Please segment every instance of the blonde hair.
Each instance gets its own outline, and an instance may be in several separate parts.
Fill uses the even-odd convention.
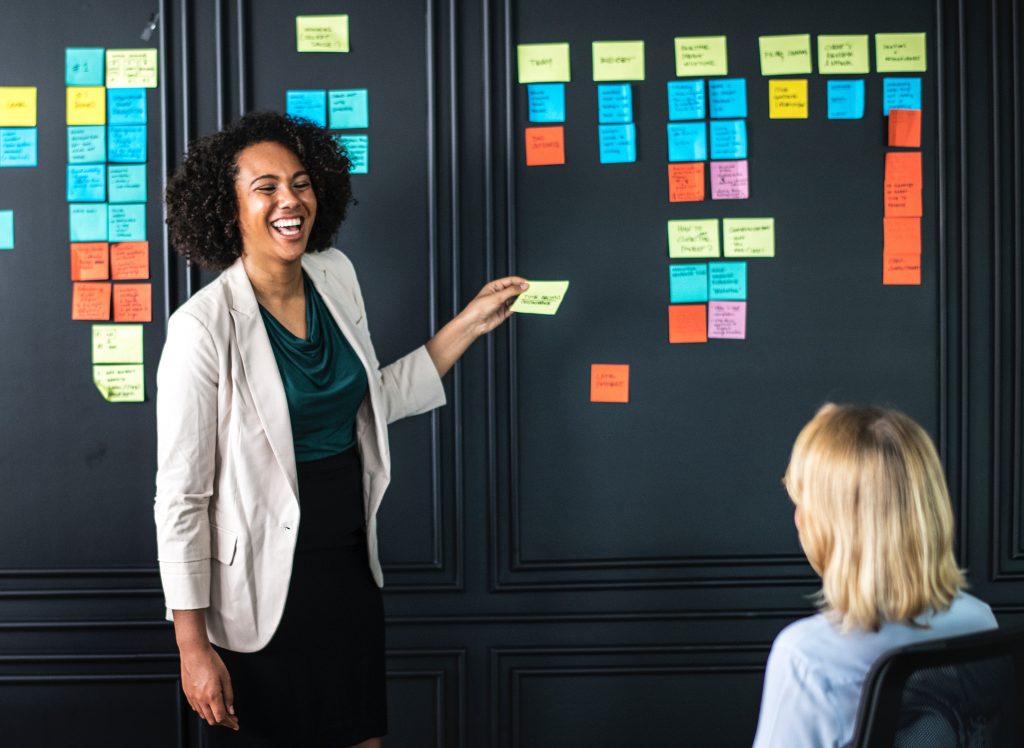
[[[938,455],[926,432],[907,415],[888,409],[825,404],[802,430],[795,442],[784,482],[799,514],[799,537],[807,558],[824,583],[818,597],[822,609],[835,615],[845,632],[854,628],[875,631],[886,621],[918,625],[914,619],[926,612],[946,610],[966,581],[952,553],[953,519],[950,500]]]

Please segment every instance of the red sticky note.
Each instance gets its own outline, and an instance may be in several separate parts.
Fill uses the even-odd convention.
[[[920,151],[913,152],[890,152],[886,154],[885,175],[885,216],[910,217],[922,217],[922,164]]]
[[[889,116],[888,143],[889,147],[906,147],[919,148],[921,144],[921,110],[899,109],[890,109]]]
[[[608,402],[625,403],[629,402],[629,365],[592,364],[591,373],[591,393],[590,398],[591,402]]]
[[[884,217],[884,239],[883,250],[885,254],[895,253],[902,254],[921,254],[921,219],[916,217]]]
[[[526,162],[528,166],[548,165],[560,165],[565,163],[564,144],[564,126],[553,126],[551,127],[529,127],[525,129],[526,155]]]
[[[109,276],[108,255],[108,245],[104,242],[94,242],[92,243],[71,243],[70,248],[71,270],[71,281],[81,281],[107,280]]]
[[[921,285],[921,253],[885,253],[883,260],[883,285]]]
[[[93,283],[77,282],[73,284],[72,320],[110,320],[111,283]]]
[[[707,306],[703,303],[693,305],[672,305],[668,307],[669,319],[669,343],[698,343],[707,342]]]
[[[134,283],[132,284],[119,284],[114,286],[113,301],[115,322],[152,322],[151,299],[151,283]]]
[[[704,174],[704,162],[693,162],[691,163],[672,163],[668,165],[669,198],[670,202],[702,201],[705,197]]]
[[[143,280],[149,278],[149,249],[147,240],[138,242],[127,242],[113,243],[110,248],[110,256],[111,276],[112,280]]]

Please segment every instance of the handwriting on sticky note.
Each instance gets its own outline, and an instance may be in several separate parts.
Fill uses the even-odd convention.
[[[92,329],[92,364],[126,364],[143,363],[143,326],[139,324],[120,325],[100,324],[93,324]]]
[[[884,234],[883,249],[884,253],[909,254],[921,254],[921,219],[917,217],[883,217]]]
[[[922,83],[921,78],[911,78],[901,77],[897,78],[885,77],[883,81],[883,115],[887,116],[892,109],[922,110]]]
[[[889,109],[888,143],[889,147],[906,147],[919,148],[921,144],[921,110]]]
[[[710,106],[710,117],[715,118],[747,118],[746,80],[742,78],[735,79],[713,80],[708,82],[708,94]]]
[[[37,127],[37,87],[14,87],[0,86],[0,127]]]
[[[66,124],[71,125],[104,125],[106,121],[106,101],[105,88],[100,86],[95,87],[81,86],[66,88]]]
[[[567,292],[569,281],[540,281],[530,280],[528,289],[517,296],[515,301],[511,307],[512,312],[554,315],[558,310]]]
[[[870,72],[870,66],[868,46],[868,35],[818,35],[818,66],[820,74],[865,74]]]
[[[296,17],[297,52],[324,53],[346,53],[350,51],[349,32],[349,15],[312,15]]]
[[[564,137],[564,126],[551,126],[549,127],[525,127],[526,166],[557,165],[565,164]]]
[[[146,240],[146,225],[145,204],[112,204],[108,206],[108,240],[112,242],[134,242]]]
[[[876,47],[876,68],[878,72],[926,72],[926,33],[877,33],[875,37]]]
[[[570,82],[569,43],[551,43],[549,44],[517,44],[518,79],[519,83]]]
[[[70,244],[71,269],[71,281],[84,281],[107,280],[109,276],[108,247],[107,242],[91,242],[89,243],[74,243]]]
[[[769,118],[774,119],[808,119],[808,83],[806,79],[770,79],[769,84]]]
[[[888,252],[883,254],[883,285],[921,285],[921,253],[906,253]]]
[[[609,364],[591,364],[591,385],[590,402],[625,403],[629,403],[629,365]]]
[[[611,124],[599,125],[599,159],[601,164],[618,163],[631,163],[636,161],[636,132],[634,123],[627,124]]]
[[[704,80],[683,80],[681,81],[669,81],[667,85],[669,120],[673,121],[684,120],[697,120],[704,119],[706,110],[706,101]]]
[[[70,86],[104,86],[104,48],[74,48],[70,47],[65,49],[65,85]]]
[[[669,257],[690,259],[719,257],[720,252],[718,219],[698,219],[694,220],[668,220],[668,233]]]
[[[727,40],[725,36],[706,36],[702,37],[676,37],[674,41],[676,76],[681,77],[724,75],[728,74],[727,51]]]
[[[90,320],[105,321],[110,319],[111,284],[106,282],[98,283],[77,282],[73,284],[72,320]]]
[[[860,119],[864,117],[865,83],[863,79],[856,80],[829,80],[827,87],[827,113],[828,119]]]
[[[724,218],[723,223],[723,233],[724,255],[728,257],[775,257],[775,247],[774,218]]]
[[[144,366],[140,364],[93,365],[93,382],[107,402],[144,402]]]
[[[688,263],[669,265],[670,295],[671,304],[702,302],[708,301],[708,268],[707,263]]]
[[[557,123],[565,121],[565,83],[532,83],[527,85],[529,121],[536,123]]]
[[[747,159],[747,136],[745,120],[741,119],[730,119],[728,120],[712,120],[709,124],[711,159]]]
[[[723,199],[749,199],[749,186],[748,163],[746,159],[737,161],[712,161],[711,166],[711,187],[712,199],[718,200]]]
[[[27,128],[6,128],[0,129],[0,167],[36,167],[38,162],[38,135],[37,128]]]
[[[131,284],[118,284],[114,286],[113,293],[114,322],[152,322],[152,295],[150,283],[133,283]]]
[[[919,217],[923,215],[922,202],[922,164],[920,151],[912,152],[890,152],[886,154],[884,191],[885,197],[885,216]]]
[[[672,305],[668,307],[669,323],[669,343],[702,343],[707,342],[707,304],[684,304],[682,305]]]
[[[592,43],[593,71],[593,81],[618,81],[645,80],[644,41],[597,41]]]
[[[120,242],[112,244],[110,248],[110,267],[112,280],[146,280],[149,276],[149,248],[147,240],[137,242]]]
[[[326,90],[287,90],[286,95],[286,110],[287,114],[294,117],[307,119],[321,127],[327,127],[327,113]]]
[[[669,163],[668,168],[669,196],[670,202],[678,202],[703,201],[705,196],[704,173],[704,162],[684,162],[682,163]]]
[[[157,88],[158,67],[157,62],[157,50],[152,48],[141,48],[137,49],[106,49],[106,84],[108,88]]]
[[[709,262],[708,267],[708,296],[710,300],[745,301],[747,292],[746,271],[747,265],[746,261],[736,261],[732,262]]]
[[[810,34],[763,36],[759,37],[759,44],[762,76],[797,74],[808,74],[812,72],[810,38]]]
[[[746,301],[711,301],[708,305],[708,339],[746,339]]]

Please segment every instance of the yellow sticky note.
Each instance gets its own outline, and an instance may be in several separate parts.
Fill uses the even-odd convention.
[[[644,80],[645,76],[644,51],[644,41],[602,41],[593,43],[592,47],[593,61],[593,81],[617,81]]]
[[[92,364],[143,364],[143,324],[123,324],[121,325],[92,325]]]
[[[37,127],[37,87],[0,87],[0,126],[9,127]]]
[[[774,218],[724,218],[723,224],[724,257],[774,257],[775,253]]]
[[[94,383],[101,394],[107,402],[143,402],[145,397],[144,368],[143,364],[133,364],[129,365],[93,365],[93,375]]]
[[[797,74],[808,74],[812,73],[810,34],[797,34],[795,35],[763,36],[759,38],[761,70],[763,76]]]
[[[723,75],[728,73],[726,36],[705,36],[703,37],[678,37],[674,38],[676,77]]]
[[[566,294],[570,281],[538,281],[530,280],[528,289],[517,296],[515,301],[511,307],[512,312],[554,315],[557,311]]]
[[[696,220],[668,220],[668,232],[669,258],[701,258],[720,257],[718,219],[700,219]]]
[[[311,15],[296,17],[297,52],[313,52],[346,53],[350,51],[349,42],[349,15]]]
[[[875,34],[876,54],[876,68],[878,72],[926,72],[926,33],[921,33],[879,33]]]
[[[569,43],[549,43],[547,44],[517,44],[518,76],[518,83],[561,82],[570,82]]]
[[[106,84],[108,88],[157,88],[158,77],[157,60],[157,50],[150,48],[138,49],[107,49],[105,61],[106,71]]]
[[[868,46],[868,35],[818,35],[818,69],[820,74],[865,74],[870,72],[870,66]]]
[[[106,121],[106,88],[101,86],[75,86],[66,88],[66,125],[104,125]]]
[[[769,115],[771,119],[806,119],[808,115],[808,84],[806,79],[771,79],[769,83]]]

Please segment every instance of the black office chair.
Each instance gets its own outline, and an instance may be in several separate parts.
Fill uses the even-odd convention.
[[[1018,748],[1024,747],[1024,629],[992,631],[912,645],[894,650],[875,663],[866,678],[859,706],[855,734],[849,748]]]

